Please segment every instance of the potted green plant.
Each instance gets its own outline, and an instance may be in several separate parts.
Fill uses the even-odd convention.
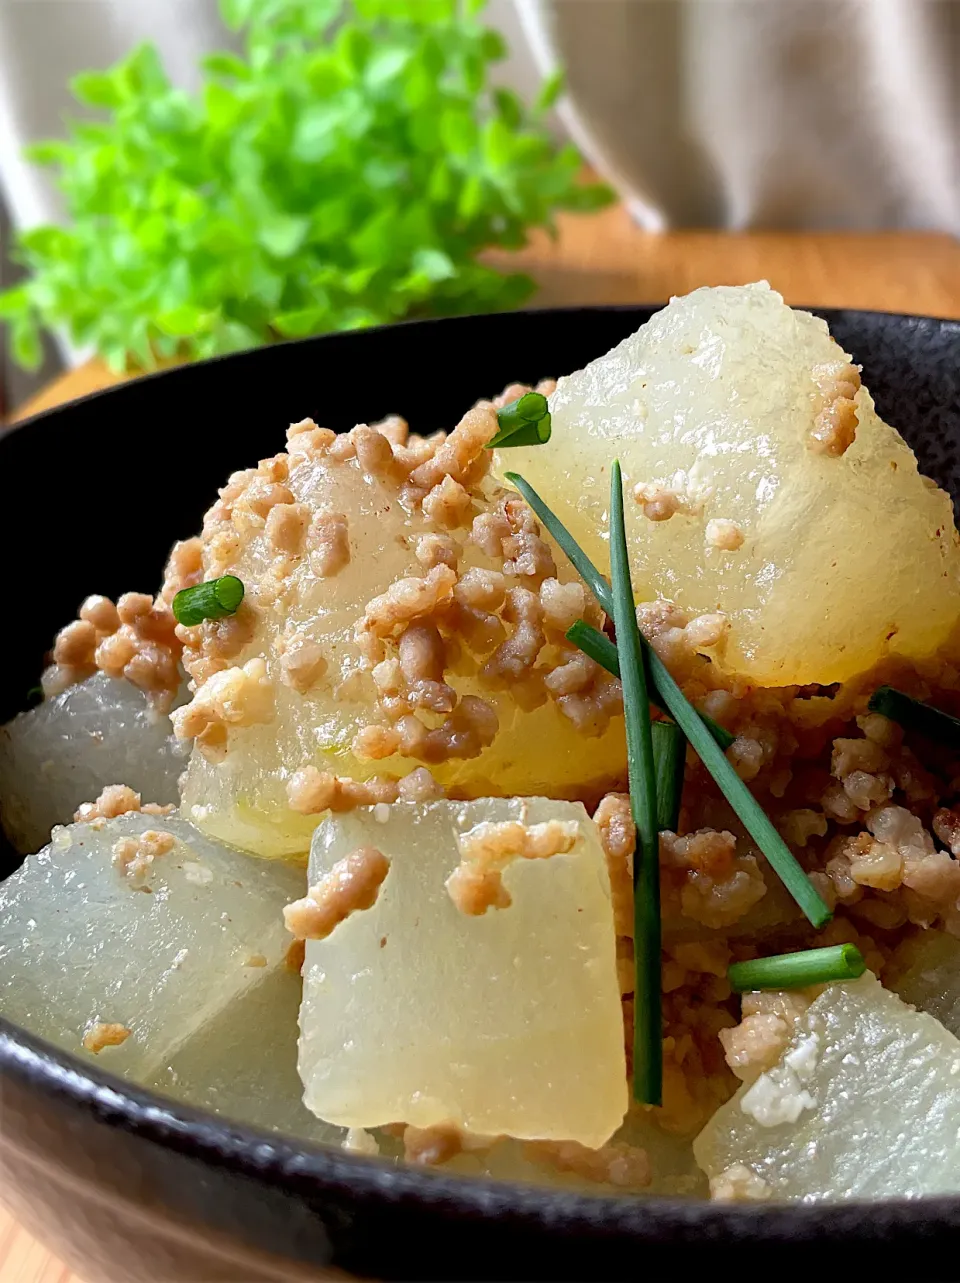
[[[70,216],[68,225],[38,227],[20,234],[16,253],[29,271],[24,281],[0,296],[0,318],[10,327],[12,354],[26,368],[39,362],[41,329],[65,332],[77,346],[93,347],[117,372],[224,353],[284,338],[386,323],[410,316],[504,309],[519,304],[534,288],[527,276],[501,274],[480,260],[482,250],[523,246],[531,227],[551,228],[557,210],[594,210],[611,199],[606,187],[581,182],[577,150],[556,145],[543,119],[562,88],[557,77],[548,82],[531,110],[508,90],[490,88],[489,67],[505,54],[503,39],[480,20],[486,0],[221,0],[223,18],[243,39],[242,54],[219,53],[204,59],[202,91],[194,97],[172,86],[155,49],[146,44],[109,70],[78,75],[72,85],[76,99],[102,116],[71,124],[68,140],[39,143],[29,153],[36,162],[55,167]]]

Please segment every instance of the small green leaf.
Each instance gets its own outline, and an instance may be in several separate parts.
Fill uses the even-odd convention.
[[[156,322],[160,329],[169,336],[178,337],[190,337],[210,327],[211,314],[189,304],[184,304],[178,307],[167,310],[157,315]]]
[[[468,111],[459,109],[445,111],[440,120],[440,135],[445,149],[454,156],[468,156],[477,145],[479,133],[476,123]]]
[[[115,74],[89,71],[77,74],[69,83],[73,95],[82,103],[89,106],[101,108],[116,108],[125,101],[126,93],[122,77]]]
[[[289,258],[299,250],[310,229],[310,221],[307,217],[287,216],[280,215],[260,225],[257,234],[258,242],[274,257],[282,259]]]
[[[412,55],[411,51],[404,47],[387,47],[375,51],[367,63],[363,78],[370,89],[382,88],[401,75],[409,63]]]
[[[32,254],[53,258],[61,257],[71,238],[68,231],[62,228],[50,225],[33,227],[19,234],[19,244]]]
[[[244,110],[244,102],[232,92],[219,83],[214,82],[207,85],[204,95],[204,102],[208,120],[214,128],[228,130],[234,126]]]
[[[309,307],[300,310],[280,314],[274,318],[273,325],[285,337],[295,338],[304,337],[320,333],[329,328],[330,314],[327,308]]]
[[[483,180],[477,175],[472,175],[464,185],[459,198],[457,209],[458,214],[465,220],[470,220],[474,218],[482,211],[485,197]]]
[[[26,286],[20,285],[0,293],[0,320],[8,321],[27,313],[30,307],[29,292]]]
[[[413,256],[413,267],[414,271],[421,274],[429,281],[435,283],[448,280],[456,276],[456,266],[448,254],[440,250],[432,248],[424,248],[415,252]]]
[[[507,56],[508,50],[505,40],[500,33],[492,29],[486,29],[481,38],[481,55],[487,61],[499,61]]]
[[[208,55],[202,60],[201,65],[204,70],[213,75],[247,81],[251,79],[251,70],[248,64],[241,58],[231,53],[220,52]]]
[[[485,127],[483,135],[483,150],[485,158],[492,168],[499,169],[508,166],[513,159],[515,135],[502,118],[494,117]]]
[[[565,91],[566,83],[565,73],[561,70],[556,70],[543,81],[536,99],[535,109],[541,113],[549,111],[556,103]]]
[[[516,94],[507,89],[499,88],[494,91],[494,98],[500,118],[510,129],[515,130],[521,125],[523,114],[522,104]]]
[[[219,4],[221,15],[225,24],[232,30],[238,30],[249,23],[258,6],[259,0],[219,0]]]
[[[11,351],[15,361],[22,367],[30,371],[36,370],[41,364],[43,353],[38,327],[30,315],[18,316],[13,322],[11,337]]]
[[[72,159],[75,153],[74,148],[70,143],[59,141],[51,140],[33,144],[26,147],[23,153],[25,158],[38,165],[45,166],[66,164]]]

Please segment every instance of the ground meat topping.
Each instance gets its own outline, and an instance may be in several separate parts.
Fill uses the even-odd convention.
[[[306,940],[322,940],[352,913],[369,909],[375,903],[390,866],[389,860],[376,848],[365,845],[336,863],[318,884],[309,888],[307,896],[284,907],[285,926],[296,938]]]
[[[145,882],[156,859],[165,855],[175,848],[176,840],[174,835],[164,830],[146,830],[137,837],[125,837],[118,840],[113,847],[113,865],[131,884],[139,886]]]
[[[516,859],[544,859],[573,850],[579,833],[577,822],[552,820],[529,826],[518,821],[482,822],[457,838],[462,861],[445,883],[451,899],[461,912],[470,916],[481,916],[491,907],[503,909],[510,906],[512,899],[502,881],[503,870]]]
[[[763,1072],[773,1067],[788,1044],[791,1036],[791,1026],[778,1015],[757,1013],[746,1017],[733,1029],[721,1030],[719,1036],[725,1052],[727,1063],[739,1079],[750,1084]]]
[[[318,685],[327,672],[328,664],[322,646],[303,632],[297,631],[278,639],[277,646],[279,654],[280,680],[287,686],[301,694],[305,694]]]
[[[695,496],[689,494],[682,488],[668,486],[662,483],[638,483],[635,487],[633,493],[634,500],[641,506],[645,518],[656,523],[668,520],[678,514],[691,516],[699,514],[702,510],[702,500]]]
[[[45,697],[51,698],[100,670],[113,677],[124,677],[144,692],[158,712],[167,712],[181,683],[180,663],[181,645],[176,635],[176,622],[166,598],[139,593],[126,593],[115,604],[100,595],[88,597],[81,607],[81,617],[61,630],[56,637],[53,649],[53,664],[44,671],[41,682]],[[168,563],[167,583],[171,586],[198,581],[194,567],[195,540],[176,545]]]
[[[861,386],[859,369],[846,361],[838,360],[814,366],[813,377],[821,398],[821,407],[816,416],[806,444],[811,450],[832,457],[842,456],[854,441],[858,424],[855,398]]]
[[[652,1181],[652,1167],[646,1150],[615,1141],[595,1150],[574,1141],[533,1141],[524,1146],[525,1153],[535,1160],[548,1163],[558,1171],[573,1173],[588,1181],[612,1185],[619,1188],[639,1190],[648,1187]]]
[[[302,553],[307,529],[312,517],[306,504],[293,502],[276,505],[269,512],[265,528],[266,539],[275,552],[291,556],[298,556]]]
[[[372,725],[362,729],[354,739],[352,749],[359,758],[377,761],[398,754],[433,764],[455,759],[469,759],[477,756],[494,741],[498,728],[497,712],[488,702],[470,695],[462,697],[453,712],[448,715],[440,726],[431,728],[412,713],[400,716],[394,726]]]
[[[745,537],[740,526],[732,520],[721,518],[717,518],[708,521],[705,530],[705,541],[707,548],[730,552],[739,550],[743,545]]]
[[[428,769],[422,767],[416,769],[399,781],[399,800],[407,802],[415,802],[420,803],[443,799],[446,795],[444,789],[434,778]]]
[[[755,856],[736,854],[736,839],[731,832],[702,829],[681,837],[668,831],[660,833],[660,860],[664,881],[664,898],[676,900],[680,912],[707,927],[716,928],[732,925],[766,894],[766,884]]]
[[[517,587],[508,590],[501,618],[514,626],[511,636],[497,648],[482,670],[483,679],[496,685],[505,685],[523,678],[534,666],[546,639],[543,630],[543,609],[538,595],[529,589]]]
[[[606,858],[613,905],[615,929],[618,936],[633,936],[633,856],[635,848],[636,832],[628,794],[610,793],[602,799],[593,817]]]
[[[349,1128],[343,1140],[341,1146],[345,1152],[370,1156],[378,1156],[380,1152],[378,1141],[372,1133],[361,1128]]]
[[[242,666],[215,673],[200,686],[190,703],[175,711],[171,718],[174,732],[180,739],[195,739],[203,752],[215,757],[225,752],[227,728],[231,726],[240,727],[270,723],[275,715],[274,686],[268,675],[265,661],[258,656]]]
[[[719,1175],[710,1179],[710,1195],[712,1200],[724,1202],[761,1201],[769,1198],[772,1192],[768,1182],[743,1164],[734,1164],[727,1168]]]
[[[478,463],[489,464],[489,453],[483,449],[499,430],[496,411],[490,403],[479,405],[468,412],[431,457],[410,473],[409,480],[412,496],[419,490],[421,498],[448,476],[457,482],[464,482]]]
[[[365,781],[356,781],[347,777],[337,777],[330,773],[320,771],[315,765],[308,765],[295,772],[287,786],[287,798],[290,808],[300,814],[308,815],[319,814],[325,811],[344,812],[361,807],[396,801],[401,792],[399,782],[394,779],[373,777]]]
[[[584,585],[578,581],[563,583],[552,577],[546,579],[541,583],[539,593],[545,627],[564,634],[576,621],[589,613]]]
[[[462,484],[451,477],[447,476],[426,494],[422,501],[422,510],[427,519],[442,529],[451,530],[468,523],[473,509],[471,496]]]
[[[347,516],[342,513],[316,514],[311,523],[306,538],[310,559],[310,566],[313,573],[322,578],[328,578],[340,573],[350,562],[350,549]]]
[[[457,542],[448,535],[431,533],[422,536],[418,539],[415,552],[418,561],[427,571],[441,564],[448,566],[452,570],[456,570],[461,550]]]
[[[406,1126],[403,1131],[404,1158],[407,1162],[419,1165],[434,1166],[444,1163],[457,1156],[464,1148],[463,1135],[459,1128],[451,1124],[439,1124],[426,1128],[418,1128],[411,1125]]]
[[[397,636],[412,622],[430,617],[441,607],[450,604],[457,578],[454,571],[443,563],[432,568],[424,578],[409,577],[398,580],[385,592],[368,602],[364,614],[357,627],[357,640],[366,655],[381,658],[383,653],[370,645],[371,639],[378,640]]]
[[[172,813],[175,808],[173,804],[161,805],[153,803],[141,804],[141,795],[125,785],[114,784],[106,786],[94,802],[83,803],[74,814],[74,823],[90,823],[100,828],[105,821],[133,812],[155,815],[164,815]]]
[[[98,1054],[107,1047],[121,1046],[131,1035],[132,1031],[124,1025],[119,1023],[107,1023],[97,1021],[89,1026],[85,1031],[82,1038],[82,1045],[84,1049],[93,1054]]]

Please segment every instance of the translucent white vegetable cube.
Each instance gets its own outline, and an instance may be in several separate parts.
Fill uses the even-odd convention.
[[[519,472],[541,495],[602,570],[608,562],[609,465],[616,455],[624,466],[627,535],[634,586],[643,601],[665,596],[688,613],[723,611],[731,629],[716,657],[729,669],[762,686],[846,681],[891,653],[918,658],[932,653],[950,637],[960,606],[960,549],[949,495],[926,482],[908,445],[878,415],[873,400],[821,319],[787,307],[779,294],[764,283],[704,288],[672,301],[633,335],[583,369],[561,378],[551,399],[551,448],[523,447],[498,451],[495,468]],[[824,453],[823,428],[840,420],[856,433],[848,448]],[[675,514],[667,520],[648,520],[650,501],[659,497]],[[864,511],[883,512],[883,521],[864,522]],[[717,525],[734,536],[732,545],[717,538]],[[633,502],[637,485],[648,502]]]
[[[329,1122],[366,1128],[402,1121],[422,1127],[450,1121],[475,1134],[574,1140],[595,1147],[605,1142],[621,1123],[628,1100],[609,882],[597,832],[581,804],[513,798],[372,808],[329,817],[314,834],[309,881],[315,885],[334,864],[361,846],[376,846],[391,865],[373,908],[352,914],[324,940],[307,942],[299,1063],[307,1107]],[[480,823],[510,820],[536,824],[555,819],[576,824],[576,841],[569,853],[512,862],[502,876],[513,903],[468,917],[455,906],[444,884],[462,860],[457,838]]]
[[[130,683],[99,673],[0,726],[0,818],[11,842],[22,853],[36,851],[49,841],[53,825],[69,823],[80,804],[95,799],[106,784],[126,784],[141,794],[144,802],[169,803],[179,801],[178,781],[187,764],[187,748],[173,737],[169,716],[154,712],[143,693]]]
[[[900,945],[891,962],[888,983],[904,1001],[933,1016],[956,1036],[960,1036],[960,940],[945,932],[925,930]]]
[[[302,1104],[303,1089],[297,1070],[297,1022],[301,996],[300,975],[286,966],[276,966],[261,973],[262,977],[178,1048],[147,1085],[187,1103],[234,1120],[317,1141],[339,1144],[344,1133],[314,1117]]]
[[[103,1046],[98,1057],[103,1068],[148,1082],[194,1036],[244,997],[273,970],[284,966],[290,940],[282,921],[283,905],[304,891],[304,870],[282,864],[260,862],[209,840],[179,817],[132,813],[95,827],[84,823],[55,831],[54,840],[0,886],[0,1014],[76,1054],[84,1055],[108,1033],[123,1041]],[[172,835],[175,843],[135,877],[135,865],[117,868],[115,846],[124,839],[138,840],[148,830]]]
[[[798,1021],[792,1041],[777,1066],[740,1091],[716,1113],[693,1144],[697,1161],[713,1180],[747,1168],[756,1196],[807,1201],[934,1195],[960,1190],[960,1042],[930,1015],[914,1011],[867,973],[859,981],[829,986]]]

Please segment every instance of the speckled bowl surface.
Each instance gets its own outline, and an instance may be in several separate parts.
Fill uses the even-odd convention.
[[[920,1280],[960,1278],[953,1248],[960,1239],[960,1198],[907,1203],[728,1207],[650,1199],[581,1196],[394,1167],[238,1126],[138,1090],[0,1021],[0,1199],[90,1283],[341,1278],[466,1279],[670,1279],[760,1270],[780,1280],[881,1271]],[[225,475],[279,449],[287,423],[308,415],[337,430],[399,411],[420,431],[449,426],[470,403],[515,379],[532,380],[581,367],[637,328],[651,308],[562,310],[427,322],[288,344],[163,373],[49,412],[0,436],[0,545],[5,548],[6,617],[0,719],[21,708],[53,634],[90,590],[112,594],[155,584],[171,540],[191,533]],[[960,495],[960,322],[838,310],[825,314],[839,342],[861,363],[882,415],[902,430],[929,476]],[[0,875],[14,863],[0,852]]]

